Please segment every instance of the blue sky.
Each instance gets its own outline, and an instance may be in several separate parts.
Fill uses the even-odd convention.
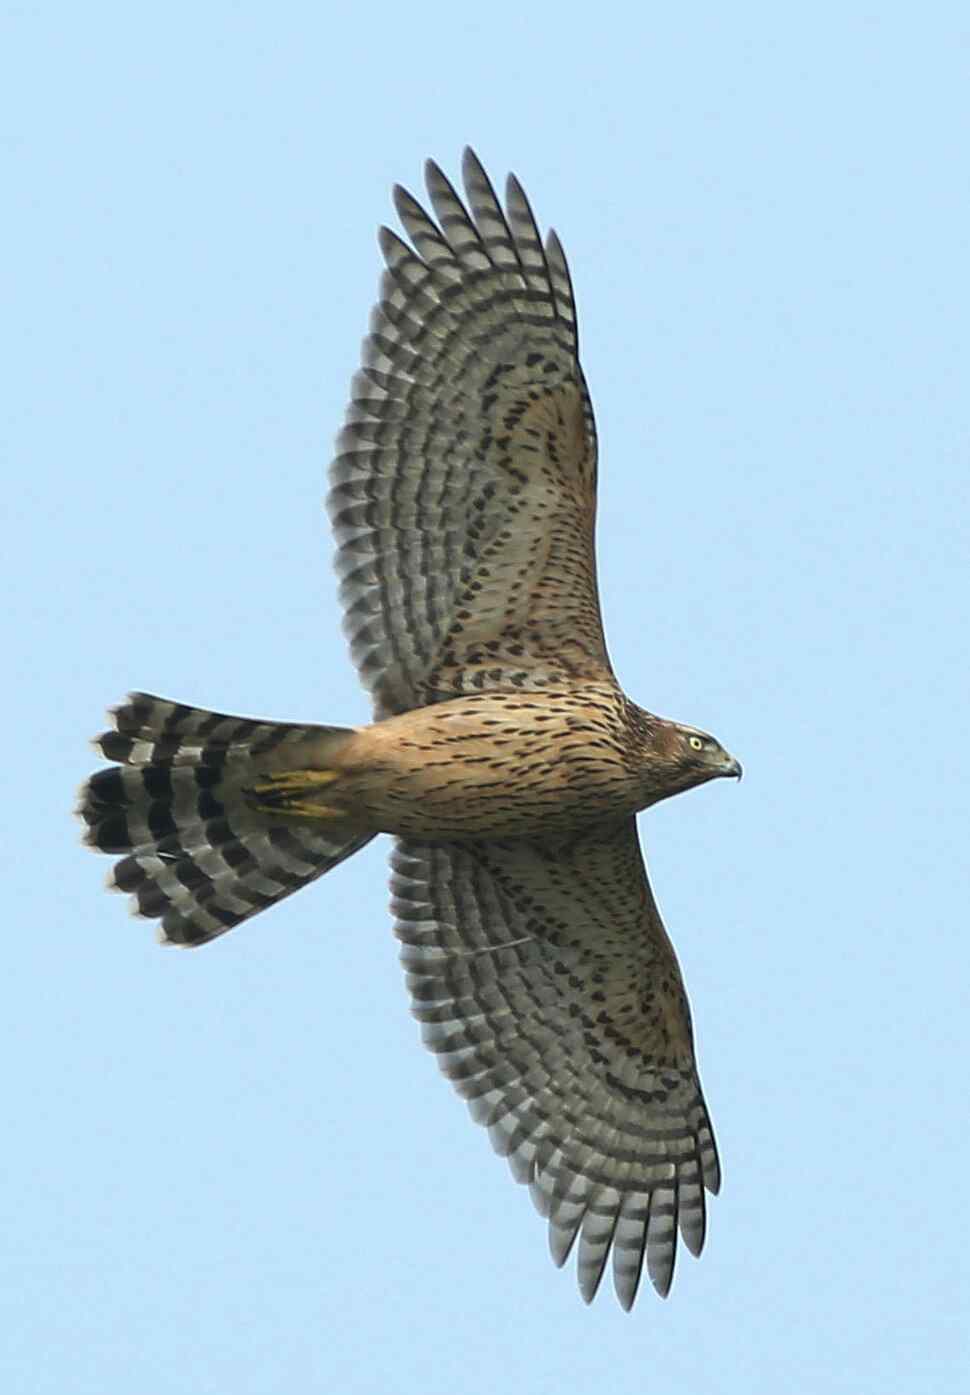
[[[314,5],[2,6],[4,232],[0,449],[5,473],[6,957],[1,1035],[7,1064],[0,1379],[7,1392],[383,1392],[704,1391],[706,1395],[966,1388],[967,1336],[968,776],[968,180],[970,20],[964,6],[660,7],[444,6],[339,15]],[[601,444],[600,574],[609,645],[624,687],[647,708],[714,731],[745,763],[746,778],[676,799],[640,819],[654,886],[682,962],[726,1178],[699,1263],[682,1252],[668,1302],[646,1290],[629,1318],[605,1291],[590,1310],[548,1260],[543,1225],[421,1047],[407,1007],[387,911],[386,844],[375,844],[312,888],[197,954],[167,952],[100,887],[108,866],[81,849],[69,810],[107,706],[135,687],[234,712],[343,723],[366,720],[367,706],[344,650],[321,503],[324,473],[378,280],[375,225],[391,218],[390,183],[419,188],[426,155],[454,174],[467,141],[499,182],[512,167],[570,255]]]

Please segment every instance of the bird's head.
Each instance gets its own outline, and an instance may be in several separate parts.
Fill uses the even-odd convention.
[[[716,778],[725,777],[741,778],[742,768],[738,760],[725,750],[713,735],[692,727],[659,719],[650,734],[644,758],[651,772],[653,787],[656,791],[653,802],[665,798]]]

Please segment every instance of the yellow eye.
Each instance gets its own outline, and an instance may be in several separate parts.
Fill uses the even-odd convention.
[[[698,751],[702,750],[704,744],[701,738],[697,736],[689,736],[689,743],[692,749]]]

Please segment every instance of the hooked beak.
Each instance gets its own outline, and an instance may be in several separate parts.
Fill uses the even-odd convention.
[[[743,771],[741,764],[736,758],[725,753],[725,763],[719,774],[724,777],[736,777],[739,781],[742,777]]]

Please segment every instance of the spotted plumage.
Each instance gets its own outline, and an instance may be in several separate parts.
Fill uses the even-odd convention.
[[[111,882],[176,945],[202,945],[320,876],[383,831],[394,835],[393,909],[414,1010],[427,1045],[547,1219],[552,1256],[561,1265],[575,1247],[581,1293],[591,1300],[610,1259],[619,1301],[630,1308],[644,1268],[662,1295],[670,1286],[678,1233],[699,1254],[705,1234],[704,1192],[720,1185],[716,1150],[696,1071],[689,1010],[675,957],[647,883],[633,816],[658,800],[740,768],[711,736],[639,709],[618,688],[606,650],[598,600],[594,546],[597,435],[580,363],[572,285],[556,235],[542,241],[522,189],[510,176],[504,209],[471,151],[463,160],[467,208],[435,164],[426,170],[433,219],[401,188],[394,198],[409,244],[385,228],[380,235],[386,267],[332,471],[329,499],[350,649],[375,706],[373,724],[344,728],[246,720],[134,693],[96,744],[111,765],[89,778],[79,806],[91,846],[118,856]]]

